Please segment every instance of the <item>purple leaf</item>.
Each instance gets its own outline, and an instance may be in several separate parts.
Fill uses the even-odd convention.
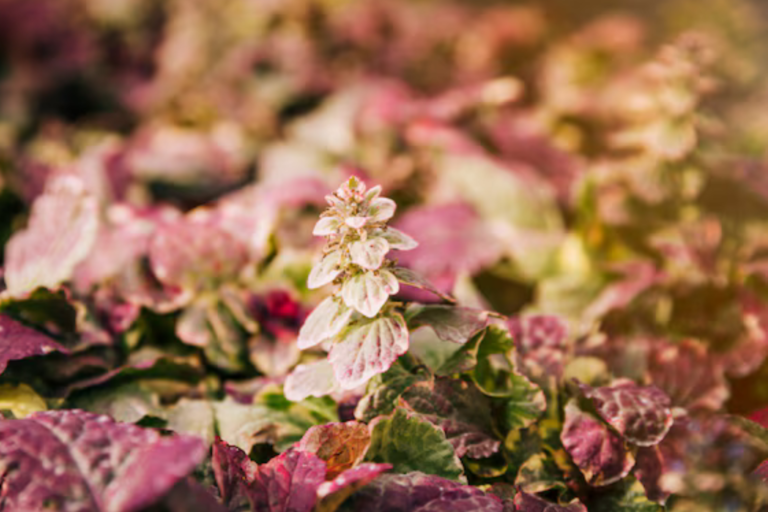
[[[205,446],[201,440],[188,436],[161,437],[157,432],[128,424],[117,423],[107,417],[76,410],[65,410],[37,413],[25,419],[0,421],[0,458],[5,469],[4,482],[0,496],[0,504],[11,510],[44,510],[52,504],[60,511],[97,512],[125,512],[138,511],[155,503],[165,495],[205,457]]]
[[[634,474],[642,485],[649,500],[662,504],[666,501],[670,494],[662,486],[660,480],[667,471],[665,458],[663,453],[658,446],[652,446],[639,448],[636,455],[636,462],[634,470]]]
[[[45,193],[35,200],[27,228],[15,234],[8,242],[5,249],[5,279],[9,296],[20,298],[40,287],[54,289],[71,278],[76,266],[87,257],[95,241],[99,223],[97,200],[89,194],[79,178],[67,175],[55,178],[47,184]]]
[[[475,459],[489,457],[498,451],[500,442],[493,433],[492,419],[490,415],[490,402],[475,386],[463,381],[437,377],[434,381],[417,383],[404,392],[400,399],[401,405],[417,413],[444,431],[447,439],[452,445],[458,457],[468,456]]]
[[[291,449],[272,459],[266,464],[258,465],[249,459],[245,452],[218,439],[214,445],[212,462],[216,481],[223,499],[231,509],[239,509],[247,499],[251,505],[251,510],[258,512],[311,512],[317,500],[317,489],[325,480],[327,464],[313,453]]]
[[[630,472],[635,462],[623,439],[605,424],[590,414],[581,410],[573,399],[565,408],[565,421],[561,435],[562,444],[582,473],[589,484],[595,486],[605,486],[620,480]]]
[[[408,325],[412,330],[422,326],[430,326],[441,340],[464,344],[473,336],[487,325],[489,315],[487,311],[472,308],[452,306],[430,305],[418,306],[409,311]]]
[[[389,464],[364,463],[345,471],[332,480],[321,484],[318,488],[317,493],[319,503],[315,510],[319,512],[336,510],[345,500],[355,492],[369,483],[393,467]]]
[[[500,499],[492,495],[487,495],[476,487],[465,485],[439,477],[418,472],[413,472],[406,474],[397,475],[389,474],[383,475],[354,495],[349,502],[349,510],[356,512],[405,512],[451,510],[471,511],[502,512],[503,506]]]
[[[234,279],[248,261],[249,256],[247,248],[243,242],[224,229],[214,211],[199,209],[189,213],[182,218],[166,223],[158,228],[150,243],[149,254],[151,268],[158,280],[169,286],[178,287],[187,292],[195,293],[202,290],[215,288],[223,281]]]
[[[566,323],[557,316],[537,315],[511,317],[507,323],[516,347],[525,365],[530,369],[533,374],[546,374],[558,376],[562,374],[567,346],[566,342],[568,333]]]
[[[325,462],[314,454],[295,450],[289,450],[260,466],[248,486],[248,492],[255,512],[311,512],[317,500],[317,488],[325,481],[326,467]]]
[[[231,509],[240,509],[248,501],[246,483],[257,470],[257,465],[249,459],[246,453],[238,447],[229,445],[217,436],[213,444],[211,462],[216,483],[223,503]]]
[[[420,245],[413,250],[399,255],[400,262],[405,266],[424,275],[428,279],[436,282],[445,281],[452,283],[456,276],[463,272],[474,274],[498,260],[504,249],[496,237],[470,206],[463,204],[448,204],[436,206],[423,206],[410,210],[400,218],[395,227],[414,236]]]
[[[517,508],[517,512],[588,512],[586,507],[577,499],[566,505],[560,505],[546,500],[536,495],[527,493],[520,491],[515,497],[514,501]]]
[[[658,444],[664,437],[671,427],[673,419],[670,407],[670,399],[664,392],[654,386],[641,387],[629,380],[621,380],[611,386],[595,388],[583,384],[579,386],[586,397],[591,399],[599,415],[612,426],[630,442],[639,446],[652,446]]]
[[[0,314],[0,375],[6,368],[9,361],[23,359],[29,357],[45,355],[55,351],[69,353],[67,349],[44,334],[31,328],[27,327],[5,315]]]
[[[673,405],[686,408],[690,412],[700,410],[719,411],[730,395],[722,363],[708,353],[707,347],[701,343],[693,340],[685,340],[678,344],[674,344],[660,341],[652,344],[648,360],[648,374],[652,383],[664,391],[670,398]]]

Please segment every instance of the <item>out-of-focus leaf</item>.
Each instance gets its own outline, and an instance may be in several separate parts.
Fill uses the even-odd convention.
[[[234,279],[248,261],[248,249],[242,241],[224,229],[214,212],[200,208],[189,213],[182,218],[160,225],[150,241],[149,255],[152,271],[161,282],[169,286],[178,287],[190,294],[205,290],[215,289],[224,282]]]
[[[455,480],[464,480],[463,469],[451,443],[447,440],[444,432],[416,414],[409,413],[399,407],[391,416],[377,418],[371,424],[371,444],[366,455],[366,461],[392,464],[394,472],[403,473],[419,471]]]
[[[355,466],[362,461],[371,439],[370,433],[366,425],[352,421],[344,423],[333,423],[311,427],[305,434],[297,445],[297,449],[314,453],[327,463],[327,479],[334,479],[343,472]]]
[[[669,398],[660,390],[654,386],[640,387],[631,381],[623,380],[608,386],[595,388],[582,384],[581,389],[585,396],[591,399],[599,415],[612,426],[630,442],[639,446],[652,446],[658,444],[669,430],[673,422]]]
[[[502,397],[503,409],[502,422],[508,430],[528,427],[539,418],[546,409],[546,397],[541,389],[522,375],[513,372],[509,376],[510,382],[509,391]]]
[[[0,314],[0,374],[4,371],[10,361],[24,359],[29,357],[45,355],[56,351],[66,353],[70,353],[67,349],[46,335],[22,324],[3,314]]]
[[[552,490],[557,490],[560,494],[568,490],[567,486],[563,480],[563,475],[552,456],[543,453],[539,453],[528,458],[521,466],[515,480],[515,485],[524,492],[534,494]]]
[[[351,317],[354,310],[346,306],[342,301],[335,297],[328,297],[319,304],[307,318],[299,333],[297,344],[300,349],[305,350],[337,335],[344,327],[348,322]]]
[[[466,342],[481,329],[487,325],[489,315],[487,311],[455,306],[427,305],[418,305],[408,310],[407,314],[409,328],[413,330],[422,326],[430,326],[442,340],[461,344]]]
[[[531,375],[539,376],[546,375],[558,376],[562,373],[567,346],[567,326],[563,320],[556,316],[538,315],[511,317],[507,324],[521,358]]]
[[[349,245],[349,251],[351,262],[366,270],[378,270],[382,265],[390,248],[389,244],[385,238],[370,238],[364,241],[360,240],[353,242]]]
[[[490,404],[489,400],[479,392],[475,386],[463,381],[444,378],[438,378],[433,381],[422,382],[413,385],[400,396],[400,404],[406,408],[415,412],[443,430],[448,440],[453,446],[458,457],[467,456],[474,459],[487,458],[499,450],[500,442],[493,433]]]
[[[399,230],[391,227],[386,227],[385,229],[377,230],[373,230],[371,233],[372,236],[380,237],[384,239],[388,242],[391,249],[402,251],[409,251],[415,249],[419,245],[413,238]]]
[[[565,407],[565,421],[561,435],[562,444],[582,473],[589,484],[595,486],[604,486],[618,481],[628,475],[635,462],[634,457],[628,449],[623,439],[606,425],[590,414],[581,410],[575,401],[571,401]]]
[[[412,250],[397,257],[402,264],[437,284],[440,291],[446,291],[450,289],[456,276],[463,272],[473,275],[498,260],[501,255],[503,248],[499,240],[486,223],[482,221],[472,207],[465,204],[457,203],[437,206],[423,206],[412,209],[399,218],[396,227],[414,236],[420,245]],[[408,279],[402,279],[408,284]]]
[[[47,185],[45,193],[35,200],[27,228],[13,235],[6,245],[4,277],[7,287],[7,293],[14,297],[21,298],[39,287],[54,289],[71,278],[76,266],[87,257],[95,241],[99,223],[97,199],[87,192],[82,181],[74,176],[63,176],[52,179]]]
[[[678,344],[672,344],[664,342],[657,342],[652,345],[648,359],[648,372],[651,382],[665,392],[670,398],[674,406],[683,407],[690,411],[705,410],[714,411],[720,409],[729,396],[729,391],[722,364],[709,354],[706,347],[702,343],[692,340],[686,340]]]
[[[343,255],[342,251],[336,250],[324,255],[320,261],[314,265],[309,275],[307,285],[309,289],[316,289],[332,282],[341,274],[342,270],[341,266]]]
[[[442,292],[424,276],[410,269],[402,267],[396,267],[391,269],[391,272],[395,275],[398,280],[404,284],[418,288],[429,292],[448,302],[454,303],[456,299]]]
[[[364,271],[347,278],[342,287],[342,298],[347,306],[356,310],[367,317],[372,318],[377,315],[390,296],[396,294],[399,290],[399,282],[393,273],[387,270],[378,271]]]
[[[334,512],[347,498],[382,474],[391,469],[391,465],[385,464],[363,463],[345,471],[332,480],[322,483],[317,489],[318,503],[314,510],[317,512]]]
[[[417,472],[397,475],[393,474],[383,475],[357,493],[345,504],[344,509],[353,512],[384,512],[388,511],[413,512],[500,512],[504,510],[501,500],[495,496],[486,494],[476,487],[464,485],[441,477]]]
[[[107,417],[76,410],[37,412],[25,419],[0,421],[0,458],[6,467],[16,467],[4,476],[5,490],[2,501],[9,510],[44,510],[52,504],[64,511],[123,512],[139,511],[159,501],[179,480],[192,471],[205,455],[204,443],[193,437],[184,436],[162,437],[156,432],[127,424],[117,423]]]
[[[352,389],[366,382],[373,376],[384,372],[395,362],[398,357],[407,351],[409,339],[408,329],[402,316],[398,313],[391,313],[385,316],[380,316],[373,319],[364,319],[350,325],[339,334],[339,338],[334,344],[329,355],[329,360],[333,366],[336,378],[342,388]]]
[[[548,501],[534,494],[530,494],[525,492],[519,492],[515,497],[514,502],[517,508],[517,512],[588,512],[586,507],[577,499],[567,504],[562,505]]]
[[[34,413],[47,410],[47,405],[44,399],[35,392],[32,388],[25,384],[21,383],[17,385],[5,384],[0,385],[0,410],[7,410],[11,412],[15,418],[22,419]]]
[[[662,506],[646,498],[642,485],[637,481],[631,478],[629,478],[624,481],[611,488],[606,494],[601,495],[601,499],[595,503],[590,505],[590,511],[601,512],[661,512],[665,510]]]
[[[310,396],[319,397],[325,396],[333,392],[338,386],[331,363],[327,359],[324,359],[307,364],[301,364],[296,367],[291,374],[287,376],[284,387],[285,397],[292,401],[300,401]]]

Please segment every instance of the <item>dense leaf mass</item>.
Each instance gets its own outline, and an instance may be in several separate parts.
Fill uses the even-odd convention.
[[[410,0],[0,0],[0,512],[759,512],[768,508],[768,69],[768,8],[763,0],[534,1]]]

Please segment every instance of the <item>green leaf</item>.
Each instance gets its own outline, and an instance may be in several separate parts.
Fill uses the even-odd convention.
[[[609,492],[600,495],[600,499],[593,502],[588,503],[588,508],[590,512],[663,512],[666,508],[647,499],[642,485],[632,477],[629,477],[609,488]]]
[[[396,362],[388,371],[373,378],[369,383],[366,395],[360,400],[355,411],[355,417],[360,421],[369,422],[378,416],[387,415],[395,410],[397,400],[405,390],[418,382],[429,380],[430,376],[424,371],[409,372],[400,362]]]
[[[462,465],[453,448],[446,438],[444,432],[416,414],[410,414],[399,407],[391,416],[378,418],[371,423],[372,440],[366,456],[367,461],[393,464],[393,472],[404,473],[417,471],[459,481],[465,481]]]
[[[551,490],[557,490],[561,496],[569,489],[564,481],[562,472],[558,466],[554,458],[545,453],[540,453],[532,456],[520,467],[515,482],[515,486],[528,493],[535,494]]]
[[[546,409],[546,399],[542,390],[535,384],[522,375],[515,373],[511,373],[510,378],[512,383],[509,393],[505,399],[502,420],[506,429],[510,430],[528,427],[539,418]]]

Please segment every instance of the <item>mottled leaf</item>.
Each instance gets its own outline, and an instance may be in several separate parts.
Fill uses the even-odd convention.
[[[401,405],[407,409],[415,412],[443,430],[448,440],[453,446],[458,457],[466,456],[476,459],[489,457],[498,451],[500,443],[493,432],[490,404],[487,398],[480,393],[474,385],[463,381],[444,378],[438,378],[433,381],[417,383],[405,391],[400,398]]]
[[[348,322],[351,317],[354,310],[344,305],[342,301],[335,297],[328,297],[319,304],[307,318],[299,333],[297,344],[299,348],[303,350],[316,345],[337,335],[344,327]]]
[[[254,512],[311,512],[317,500],[317,488],[324,482],[326,473],[325,464],[322,460],[312,453],[294,450],[289,450],[260,466],[253,478],[248,484],[248,494],[251,500]]]
[[[399,397],[405,390],[415,383],[430,379],[425,371],[413,372],[408,371],[400,363],[395,363],[388,371],[375,377],[370,381],[367,394],[360,399],[355,411],[355,416],[359,421],[369,422],[378,416],[389,415],[394,411]]]
[[[632,468],[635,462],[623,439],[597,418],[588,413],[581,410],[575,401],[571,401],[565,407],[565,421],[561,435],[562,444],[582,473],[589,484],[595,486],[605,486],[620,480],[626,476]]]
[[[378,270],[382,265],[390,248],[389,244],[385,238],[370,238],[364,241],[360,240],[350,243],[348,247],[351,261],[362,268],[369,270]]]
[[[352,421],[344,423],[331,423],[324,425],[315,426],[309,429],[297,445],[297,449],[314,453],[327,463],[327,479],[334,479],[340,474],[358,464],[363,458],[370,442],[370,433],[366,425]]]
[[[235,278],[249,260],[248,249],[244,242],[226,230],[214,212],[206,209],[194,210],[183,217],[160,225],[153,236],[149,246],[150,265],[155,276],[164,284],[192,293],[204,290],[216,289],[221,283]]]
[[[69,175],[55,178],[46,186],[46,191],[35,200],[26,229],[15,233],[6,244],[4,277],[9,295],[20,298],[40,287],[54,289],[71,278],[76,266],[87,257],[95,242],[99,223],[97,199],[88,193],[83,182],[79,178]]]
[[[501,500],[495,496],[486,494],[476,487],[460,484],[454,481],[420,472],[413,472],[399,475],[393,474],[383,475],[354,495],[344,507],[353,512],[413,512],[420,511],[500,512],[504,510]]]
[[[669,398],[660,390],[654,386],[640,387],[633,382],[624,380],[609,386],[594,388],[583,384],[580,386],[585,396],[591,399],[599,415],[612,426],[630,442],[639,446],[652,446],[658,444],[669,430],[673,422]]]
[[[347,278],[342,286],[342,296],[346,305],[357,310],[362,314],[370,318],[376,316],[391,295],[396,294],[399,290],[399,284],[396,277],[386,269],[378,271],[366,271]]]
[[[366,461],[392,464],[394,471],[400,473],[419,471],[455,480],[463,480],[463,469],[451,443],[447,440],[444,432],[416,414],[407,412],[399,407],[391,416],[377,418],[371,424],[371,444],[366,455]]]
[[[534,494],[530,494],[525,492],[519,492],[515,497],[514,502],[517,508],[517,512],[588,512],[586,507],[577,499],[567,504],[563,505],[551,502]]]
[[[503,423],[508,430],[511,430],[528,427],[539,418],[546,409],[546,398],[542,390],[535,384],[529,381],[526,377],[515,372],[511,372],[509,376],[511,384],[508,391],[503,398],[504,405],[502,419]]]
[[[672,405],[685,408],[692,412],[700,410],[713,411],[720,410],[729,396],[729,390],[722,363],[708,353],[707,347],[701,343],[693,340],[685,340],[678,344],[673,344],[659,341],[652,344],[648,358],[648,373],[651,383],[663,390],[671,399]]]
[[[0,460],[5,468],[3,490],[0,494],[0,504],[9,510],[29,511],[46,509],[55,506],[57,510],[77,512],[124,512],[139,511],[157,502],[182,478],[193,470],[206,454],[202,440],[186,436],[162,437],[156,432],[128,424],[117,423],[107,417],[76,410],[64,410],[37,413],[25,419],[0,421]]]
[[[338,340],[334,344],[329,355],[329,360],[333,366],[336,378],[343,389],[352,389],[368,381],[372,376],[385,372],[408,348],[409,334],[403,318],[398,312],[372,319],[364,319],[347,327],[339,336]]]

